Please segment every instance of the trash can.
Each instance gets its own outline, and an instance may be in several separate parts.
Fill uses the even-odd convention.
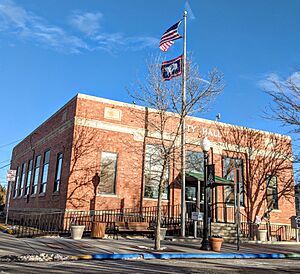
[[[106,223],[97,222],[93,222],[92,225],[91,237],[94,238],[104,238],[105,234],[106,227]]]

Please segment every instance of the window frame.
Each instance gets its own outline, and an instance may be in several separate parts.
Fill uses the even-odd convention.
[[[160,150],[161,149],[162,149],[161,145],[157,144],[146,144],[145,156],[144,175],[144,190],[143,197],[147,199],[158,199],[158,190],[159,182],[156,183],[157,190],[153,191],[151,190],[151,186],[153,189],[155,182],[147,186],[147,178],[150,178],[149,182],[153,180],[155,181],[153,174],[157,173],[159,176],[160,172],[159,170],[151,170],[151,166],[152,167],[158,164],[154,160],[154,164],[151,163],[151,157],[155,152]],[[163,191],[163,195],[162,199],[165,200],[169,200],[170,193],[170,181],[169,183],[170,177],[170,164],[168,161],[167,166],[165,182],[165,187]],[[150,193],[145,189],[148,188],[152,191],[152,195],[148,197],[147,193]],[[148,167],[147,159],[148,155],[150,155],[150,159],[149,168]],[[153,150],[148,152],[147,148],[149,148],[151,147],[155,148],[156,151]],[[155,191],[157,195],[152,196],[154,193],[155,195]],[[157,161],[161,161],[160,159]]]
[[[16,198],[18,193],[18,185],[20,173],[20,166],[18,165],[16,169],[16,175],[14,187],[13,198]]]
[[[29,159],[31,160],[28,160],[26,176],[26,180],[24,188],[24,196],[29,195],[30,193],[30,188],[32,175],[33,167],[33,159]]]
[[[203,173],[204,171],[204,155],[203,151],[187,150],[186,153],[186,171],[189,172],[195,171],[198,172]],[[195,169],[191,169],[194,167],[197,167],[190,164],[189,158],[193,158],[193,157],[193,153],[195,155],[199,154],[200,158],[200,170]],[[194,156],[196,159],[197,157],[198,156]],[[189,167],[193,167],[191,168]]]
[[[35,195],[37,193],[39,180],[40,175],[41,161],[41,155],[37,155],[35,158],[33,172],[33,180],[31,190],[31,195]],[[39,158],[38,164],[37,166],[37,161]]]
[[[244,160],[241,158],[225,156],[223,156],[222,159],[223,178],[224,178],[228,180],[232,180],[232,179],[228,179],[228,178],[225,173],[225,160],[227,159],[234,160],[234,166],[231,172],[229,173],[233,172],[233,175],[229,175],[234,177],[232,178],[237,188],[237,184],[239,183],[240,193],[240,206],[245,206],[245,199],[244,168]],[[234,186],[232,186],[228,185],[224,187],[224,203],[228,205],[234,205],[235,203],[236,198],[235,196],[233,201],[226,199],[229,197],[233,194],[234,196]],[[239,182],[237,181],[237,177],[240,177]],[[240,164],[237,163],[237,161],[240,161]]]
[[[63,154],[64,153],[61,152],[57,153],[56,162],[56,166],[54,182],[53,191],[54,193],[58,193],[60,189],[61,181],[62,170],[63,162]]]
[[[24,162],[22,165],[20,177],[20,181],[18,189],[18,195],[16,196],[20,197],[22,196],[25,184],[26,176],[27,162]]]
[[[279,205],[278,188],[278,176],[274,175],[267,175],[266,182],[266,198],[267,206],[268,210],[279,210]],[[275,182],[276,186],[270,186],[270,181],[274,178],[275,178]],[[270,207],[268,197],[270,197],[271,195],[272,207],[272,208]],[[270,194],[268,194],[268,189],[271,189],[272,193]],[[275,204],[274,201],[274,193],[276,195]],[[276,190],[275,191],[275,192],[272,191]]]
[[[102,151],[101,153],[100,164],[100,172],[99,177],[100,175],[100,181],[98,186],[97,193],[101,195],[116,195],[116,188],[117,178],[118,160],[119,156],[117,152]],[[113,191],[111,192],[101,191],[101,184],[104,176],[103,173],[103,162],[104,160],[103,155],[104,155],[107,154],[113,155],[115,156],[114,163],[113,183],[112,189]]]
[[[45,194],[46,192],[47,185],[48,179],[49,170],[50,156],[50,149],[49,149],[44,152],[43,160],[42,171],[40,186],[39,190],[39,194]],[[49,157],[45,157],[47,156],[47,153],[49,153]],[[45,171],[46,169],[46,173]]]

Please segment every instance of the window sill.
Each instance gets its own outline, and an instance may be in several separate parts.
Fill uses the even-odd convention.
[[[279,209],[274,209],[269,213],[275,212],[273,213],[279,213],[283,211]]]
[[[225,207],[228,208],[234,208],[234,205],[226,204],[225,203]],[[241,205],[240,204],[240,208],[245,208],[245,206]]]
[[[44,197],[45,196],[45,192],[41,193],[37,196],[41,197]]]
[[[159,199],[157,198],[147,198],[145,197],[142,199],[152,201],[156,201]],[[168,199],[162,199],[162,202],[166,201],[167,202],[170,200]]]
[[[24,195],[23,198],[26,199],[28,198],[26,197],[30,195]]]
[[[100,197],[112,197],[116,198],[120,197],[116,194],[112,194],[100,193],[95,196]]]
[[[30,196],[31,198],[35,198],[36,196],[36,194],[31,194]]]
[[[59,191],[56,191],[52,193],[53,196],[57,196],[61,194],[60,193]]]

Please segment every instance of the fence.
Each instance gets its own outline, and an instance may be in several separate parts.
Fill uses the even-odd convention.
[[[290,225],[280,224],[267,224],[269,223],[262,224],[258,227],[255,223],[246,222],[242,222],[241,225],[241,233],[246,237],[252,240],[256,239],[257,230],[259,229],[263,229],[267,230],[267,234],[268,240],[282,241],[286,241],[297,238],[296,237],[296,229],[292,228]]]
[[[108,210],[86,211],[61,211],[49,213],[42,212],[40,213],[27,213],[18,211],[10,211],[8,223],[13,226],[17,236],[20,237],[31,237],[45,235],[55,235],[59,234],[70,233],[70,228],[71,224],[84,225],[85,227],[85,232],[91,232],[93,222],[102,222],[107,224],[108,229],[112,227],[114,223],[122,221],[127,222],[147,222],[153,226],[155,225],[157,213],[157,207],[153,206],[154,207],[145,207],[141,209],[137,208],[128,208]],[[167,228],[174,233],[179,233],[180,227],[180,208],[179,204],[174,206],[162,206],[162,210],[161,226]],[[187,222],[188,228],[191,222]]]
[[[154,227],[157,214],[157,206],[152,207],[145,207],[141,209],[137,208],[129,208],[108,210],[86,211],[67,211],[32,213],[10,211],[9,216],[9,224],[13,226],[18,237],[30,237],[47,235],[70,234],[70,224],[80,224],[85,226],[85,233],[91,232],[93,222],[102,222],[107,224],[108,231],[113,226],[115,222],[147,222]],[[180,205],[162,206],[162,211],[161,226],[168,229],[169,234],[174,235],[180,235],[181,224],[180,221]],[[295,229],[292,229],[290,225],[261,224],[259,229],[267,229],[270,240],[276,240],[280,241],[289,240],[295,237]],[[249,239],[255,239],[257,226],[251,222],[246,222],[244,218],[241,219],[241,232],[243,236]],[[186,225],[186,236],[192,236],[194,232],[194,223],[187,214]],[[198,236],[202,237],[203,222],[197,222]]]

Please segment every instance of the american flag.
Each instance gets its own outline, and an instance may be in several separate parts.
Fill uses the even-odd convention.
[[[162,51],[166,52],[171,45],[174,44],[174,40],[176,40],[182,38],[182,36],[178,34],[178,29],[181,22],[182,21],[179,21],[168,29],[162,36],[160,42],[160,47],[159,47]]]

